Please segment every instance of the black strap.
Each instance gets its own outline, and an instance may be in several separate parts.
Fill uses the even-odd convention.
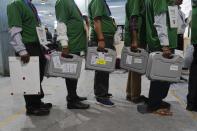
[[[104,0],[105,5],[109,14],[107,15],[111,16],[112,14],[108,5],[106,1],[107,0]]]

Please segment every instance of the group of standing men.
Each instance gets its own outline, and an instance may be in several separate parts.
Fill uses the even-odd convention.
[[[129,46],[134,50],[137,48],[144,48],[148,50],[148,52],[163,51],[163,56],[168,59],[177,45],[177,28],[170,28],[170,20],[168,10],[168,6],[173,6],[178,2],[182,2],[182,0],[127,0],[126,7],[125,38],[125,46]],[[7,6],[8,21],[10,29],[11,39],[11,43],[16,51],[16,55],[20,56],[22,62],[27,63],[29,62],[30,56],[39,56],[40,62],[40,73],[41,81],[43,80],[45,64],[47,63],[43,53],[43,49],[39,42],[35,27],[40,26],[41,22],[36,9],[32,3],[32,0],[15,0]],[[56,17],[58,22],[57,29],[57,39],[61,44],[63,57],[71,53],[81,56],[86,49],[88,39],[87,34],[89,25],[87,19],[84,20],[82,14],[74,1],[75,0],[57,0],[55,5]],[[169,103],[162,101],[167,96],[170,85],[170,83],[161,81],[151,81],[149,95],[149,99],[141,95],[141,75],[134,72],[129,72],[127,91],[127,99],[136,103],[143,102],[146,104],[138,105],[138,111],[142,113],[150,113],[155,112],[161,115],[171,115]],[[88,9],[90,25],[90,41],[88,46],[97,46],[99,51],[104,51],[106,47],[115,50],[113,43],[114,41],[114,35],[117,29],[115,21],[111,16],[111,12],[105,0],[92,0],[89,5]],[[101,71],[95,71],[94,88],[94,93],[98,104],[110,107],[114,106],[114,103],[109,98],[113,95],[108,92],[109,88],[109,73]],[[190,72],[188,103],[187,109],[191,111],[197,111],[197,84],[195,80],[197,79],[197,74],[196,70],[197,66],[197,36],[196,35],[197,27],[192,23],[192,44],[194,44],[195,49],[194,54],[194,58]],[[37,95],[25,95],[24,97],[26,103],[27,115],[35,115],[39,116],[44,115],[48,115],[52,106],[52,103],[45,103],[40,100],[45,96],[41,86],[41,93]],[[82,102],[88,98],[78,96],[76,91],[77,89],[77,79],[66,79],[66,84],[68,92],[67,99],[67,109],[88,109],[89,105]],[[197,0],[192,0],[193,4],[193,22],[197,19]]]

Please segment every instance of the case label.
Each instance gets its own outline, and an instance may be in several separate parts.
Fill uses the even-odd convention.
[[[178,71],[178,69],[179,69],[177,65],[171,65],[170,67],[170,71]]]
[[[126,60],[126,64],[127,64],[131,65],[132,63],[132,61],[133,57],[129,55],[128,54]]]

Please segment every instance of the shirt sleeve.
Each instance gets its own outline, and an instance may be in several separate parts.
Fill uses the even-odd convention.
[[[167,26],[166,13],[162,13],[160,14],[155,16],[154,19],[155,22],[154,23],[155,29],[156,27],[157,32],[160,42],[161,46],[169,46],[169,44],[168,31]]]
[[[140,7],[141,1],[139,0],[128,0],[127,11],[128,9],[129,15],[128,17],[131,18],[133,16],[139,16],[140,14]]]
[[[159,15],[160,13],[167,12],[167,6],[168,8],[167,0],[153,0],[153,5],[154,15]]]
[[[67,30],[67,26],[63,23],[58,23],[57,26],[57,41],[60,41],[62,48],[64,46],[68,46],[68,41]]]
[[[19,8],[17,7],[17,3],[13,2],[13,3],[7,6],[7,10],[8,22],[9,28],[16,26],[14,27],[22,27],[22,17],[21,19],[22,14],[20,12]]]
[[[28,54],[27,53],[26,49],[22,41],[21,33],[20,33],[22,30],[22,28],[18,27],[13,27],[9,30],[10,36],[11,34],[11,39],[10,43],[13,47],[18,54],[19,52],[20,57],[22,55]]]
[[[103,17],[101,16],[105,15],[105,4],[103,0],[94,0],[96,1],[92,4],[91,9],[92,13],[91,11],[93,18],[99,17]]]
[[[55,8],[56,18],[58,22],[60,22],[67,23],[69,19],[70,14],[69,16],[69,14],[71,5],[70,6],[70,1],[69,0],[65,1],[62,0],[60,1],[57,3],[56,2]],[[65,3],[66,2],[68,3]]]
[[[129,19],[130,31],[138,30],[138,19],[140,15],[140,5],[142,1],[140,0],[127,0],[126,9],[126,14]]]
[[[69,5],[70,1],[69,0],[67,1],[59,1],[59,3],[56,3],[55,10],[56,14],[56,18],[58,22],[57,27],[57,41],[60,41],[62,47],[63,46],[68,46],[68,41],[67,30],[67,26],[66,24],[69,20],[69,16],[70,8],[68,8],[72,6]],[[63,2],[68,2],[66,3]]]

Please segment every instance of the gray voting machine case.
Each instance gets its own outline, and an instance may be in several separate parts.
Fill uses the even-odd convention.
[[[179,82],[180,80],[182,68],[183,60],[183,58],[178,55],[173,54],[171,59],[165,58],[161,55],[164,53],[160,52],[152,52],[149,57],[148,64],[147,68],[146,75],[150,80],[158,80],[172,82]]]
[[[73,57],[71,58],[65,58],[61,56],[61,52],[53,52],[51,55],[50,61],[49,59],[47,62],[45,74],[48,77],[56,77],[69,78],[78,79],[80,75],[81,71],[82,62],[82,58],[79,56],[73,54],[69,54],[70,57]]]
[[[87,55],[86,59],[86,63],[85,65],[86,69],[95,70],[101,71],[112,72],[115,70],[116,56],[116,52],[114,50],[106,48],[106,51],[108,52],[101,52],[97,51],[97,47],[88,47]]]
[[[137,52],[132,52],[130,48],[131,47],[124,47],[122,51],[121,60],[120,67],[127,70],[139,73],[140,74],[144,74],[146,73],[146,69],[148,61],[148,55],[149,55],[144,49],[140,49],[140,48],[135,51]]]

